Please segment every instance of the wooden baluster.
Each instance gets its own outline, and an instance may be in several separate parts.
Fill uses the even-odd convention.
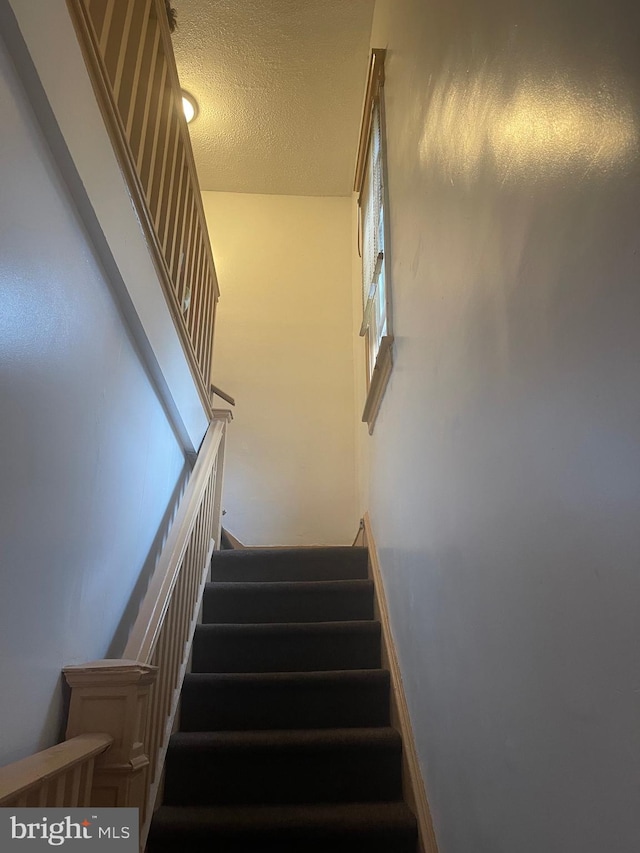
[[[192,612],[193,606],[197,593],[198,579],[198,575],[201,559],[203,535],[202,526],[202,506],[201,506],[196,523],[195,532],[195,544],[192,562],[190,566],[188,590],[188,599],[190,603],[190,611]]]
[[[120,2],[114,2],[108,29],[103,34],[103,38],[106,34],[106,47],[101,51],[110,85],[113,93],[115,88],[117,70],[123,45],[123,38],[126,19],[132,8],[132,4]]]
[[[136,9],[136,3],[127,3],[125,6],[125,11],[119,40],[117,45],[115,66],[113,74],[112,88],[115,101],[119,102],[121,89],[126,66],[125,64],[127,57],[134,13]],[[140,4],[137,4],[138,14],[140,11]]]
[[[109,0],[85,0],[84,5],[95,36],[96,43],[99,44],[103,29],[108,5],[109,7]]]
[[[184,149],[180,149],[179,156],[179,163],[175,193],[175,204],[172,209],[172,215],[170,223],[170,244],[169,269],[174,289],[177,293],[178,267],[184,226],[186,193],[185,162],[185,156]]]
[[[199,579],[202,562],[202,552],[206,533],[203,512],[204,502],[206,498],[206,490],[198,513],[196,537],[197,535],[197,543],[196,552],[189,581],[188,598],[189,603],[188,608],[189,611],[188,620],[189,624],[193,617],[195,602],[196,604],[199,585]]]
[[[163,158],[155,205],[155,220],[157,224],[156,231],[166,263],[167,255],[164,236],[166,232],[168,215],[168,197],[169,187],[177,156],[178,120],[172,91],[169,89],[170,105],[167,119],[163,149]]]
[[[225,454],[226,430],[223,433],[218,450],[215,483],[215,490],[213,514],[214,525],[213,538],[215,542],[215,548],[220,549],[220,542],[222,522],[222,495],[224,475]],[[225,419],[228,423],[231,418],[231,413],[225,414]]]
[[[208,536],[209,540],[207,550],[208,552],[210,545],[210,540],[215,540],[215,497],[217,478],[217,460],[216,458],[212,471],[209,484],[208,493],[208,509],[209,525]],[[210,570],[209,566],[207,566],[208,573]]]
[[[210,378],[210,353],[211,331],[213,327],[213,320],[215,304],[215,296],[212,267],[209,265],[208,269],[207,290],[207,309],[204,327],[204,332],[202,342],[202,352],[203,368],[206,376]]]
[[[167,617],[165,623],[165,629],[169,637],[169,645],[166,663],[167,671],[167,677],[163,699],[164,712],[163,727],[162,726],[163,734],[166,725],[166,721],[170,711],[171,701],[175,687],[175,667],[178,654],[178,645],[179,641],[177,629],[176,611],[177,607],[174,587],[174,595],[167,613]]]
[[[158,769],[157,765],[158,759],[157,749],[154,749],[155,732],[153,726],[154,719],[158,705],[158,679],[157,677],[151,688],[147,712],[146,735],[145,745],[146,753],[149,757],[150,763],[149,779],[152,783],[157,775]],[[157,654],[152,655],[152,663],[160,672]]]
[[[207,375],[209,378],[208,382],[210,382],[213,374],[213,365],[214,337],[218,302],[216,286],[214,282],[214,292],[212,295],[212,313],[209,330],[209,340],[207,346],[207,358],[208,366]]]
[[[151,211],[151,198],[154,173],[157,167],[157,150],[166,107],[167,91],[166,81],[167,69],[167,63],[163,53],[159,51],[157,56],[156,69],[153,80],[152,107],[149,120],[147,137],[144,148],[144,155],[140,171],[140,175],[149,208]]]
[[[206,333],[210,310],[211,282],[211,278],[209,270],[208,259],[205,254],[205,259],[206,265],[203,274],[202,285],[203,283],[203,295],[201,315],[200,321],[198,325],[198,332],[196,342],[196,347],[198,355],[198,360],[202,368],[204,375],[205,371],[205,351],[204,347],[206,339]]]
[[[178,668],[178,672],[182,663],[187,632],[184,627],[188,620],[187,591],[186,577],[185,572],[186,566],[183,562],[179,582],[176,586],[177,598],[176,597],[177,617],[177,621],[179,633],[178,638],[178,652],[177,656]]]
[[[206,235],[200,230],[201,248],[201,259],[199,267],[198,280],[200,297],[198,301],[198,314],[195,321],[193,337],[193,344],[198,358],[198,362],[202,371],[202,364],[199,352],[202,327],[205,310],[207,293],[206,286],[207,255],[206,252]]]
[[[160,107],[157,142],[149,177],[150,188],[149,197],[149,205],[158,238],[162,231],[163,225],[161,214],[161,200],[167,166],[167,158],[172,141],[175,124],[175,110],[174,97],[168,80],[165,80],[165,86]]]
[[[155,658],[158,669],[158,673],[153,698],[153,706],[151,720],[150,744],[154,767],[156,766],[158,751],[161,743],[162,717],[163,712],[162,703],[163,687],[167,677],[166,668],[166,653],[168,638],[163,626],[160,631],[155,652]]]
[[[53,807],[64,807],[66,803],[66,797],[65,797],[67,785],[67,774],[62,775],[56,780],[55,787],[53,794]]]
[[[165,684],[165,689],[163,699],[163,704],[164,712],[161,732],[164,740],[164,736],[170,711],[176,681],[175,674],[175,661],[177,657],[177,646],[178,640],[177,633],[176,612],[175,601],[172,600],[172,604],[167,613],[167,620],[165,624],[165,628],[170,639],[168,654],[166,662],[167,670],[167,678]]]
[[[188,285],[188,272],[193,234],[191,227],[191,223],[194,211],[192,191],[189,181],[185,185],[186,192],[182,236],[179,255],[177,276],[176,281],[178,302],[183,319],[185,319],[186,312],[184,308],[185,299],[187,294]]]
[[[183,307],[185,298],[188,292],[190,298],[189,309],[182,312],[185,323],[185,328],[187,327],[194,296],[193,291],[193,272],[196,244],[196,232],[194,227],[196,210],[192,187],[189,184],[189,202],[188,200],[189,209],[188,228],[186,236],[187,240],[187,250],[184,257],[184,261],[182,270],[181,291],[180,303]]]
[[[190,315],[188,325],[190,342],[197,360],[196,339],[200,316],[201,304],[203,294],[202,289],[201,273],[203,257],[202,235],[198,230],[197,237],[198,241],[192,288],[195,294],[195,300],[192,304],[193,309]],[[201,368],[198,362],[200,370]]]
[[[111,23],[116,4],[116,0],[107,0],[103,18],[99,40],[99,50],[102,57],[104,57],[106,53],[107,45],[111,27]]]
[[[193,349],[193,339],[192,334],[194,319],[196,315],[199,292],[198,270],[201,252],[201,236],[198,228],[197,215],[197,204],[194,198],[194,216],[192,222],[193,238],[193,246],[189,271],[189,279],[192,297],[191,298],[191,306],[189,314],[187,318],[187,325],[189,332],[189,339]]]
[[[189,618],[187,577],[184,573],[184,565],[181,573],[178,594],[176,601],[177,649],[175,669],[175,677],[176,681],[174,687],[177,687],[180,671],[184,657],[185,646],[187,638]]]
[[[162,678],[159,689],[159,710],[157,722],[158,749],[162,744],[166,724],[167,710],[167,696],[171,688],[171,661],[174,638],[170,629],[170,624],[169,619],[171,612],[171,605],[169,605],[166,612],[161,635],[162,642],[160,660]]]
[[[114,92],[126,138],[130,139],[132,115],[140,82],[140,69],[149,19],[149,6],[150,0],[136,0],[132,5],[132,16],[127,32],[127,46],[122,52],[122,65],[116,72],[116,85]]]
[[[156,65],[160,39],[160,33],[157,21],[151,15],[148,20],[139,77],[141,83],[134,97],[134,104],[130,114],[131,126],[128,135],[131,151],[136,163],[138,175],[140,175],[140,168],[144,150],[151,107],[153,84],[153,76]]]
[[[93,804],[92,797],[92,793],[94,777],[95,760],[92,758],[82,766],[82,778],[78,805],[82,807]]]
[[[175,112],[172,116],[173,139],[169,155],[168,180],[165,180],[160,203],[160,218],[163,224],[159,236],[168,270],[171,268],[172,228],[175,219],[175,210],[176,200],[174,196],[176,176],[180,159],[179,143],[180,139],[179,126],[179,119]]]
[[[145,163],[148,159],[147,152],[151,147],[153,142],[153,124],[157,117],[157,103],[161,90],[160,76],[162,70],[166,65],[160,52],[160,30],[157,22],[152,17],[149,22],[150,48],[150,63],[147,77],[143,78],[145,82],[143,108],[141,112],[139,130],[139,142],[136,159],[138,175],[146,193],[147,188],[144,169]]]
[[[198,332],[201,320],[204,295],[203,278],[204,259],[205,261],[204,243],[202,233],[198,229],[198,254],[196,264],[195,276],[196,288],[196,302],[194,311],[191,320],[190,336],[192,345],[197,358],[198,354],[197,347]]]
[[[70,778],[69,789],[69,800],[71,807],[76,807],[80,806],[80,794],[83,769],[83,765],[81,763],[72,769]]]
[[[210,314],[207,322],[206,337],[204,348],[204,354],[205,358],[204,367],[204,372],[207,379],[207,384],[210,384],[212,376],[213,333],[214,329],[216,312],[216,297],[215,286],[212,280],[210,299]]]

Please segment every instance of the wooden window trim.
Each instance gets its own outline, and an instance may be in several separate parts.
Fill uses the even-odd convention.
[[[362,115],[356,163],[356,169],[353,188],[360,198],[362,192],[368,152],[369,148],[373,105],[379,95],[384,82],[384,62],[386,54],[386,49],[372,49]]]
[[[378,101],[380,108],[382,154],[384,175],[385,249],[383,262],[385,270],[386,288],[386,313],[387,333],[380,341],[373,370],[370,370],[369,353],[369,330],[364,331],[364,319],[362,332],[365,338],[368,388],[361,421],[367,423],[369,434],[373,433],[374,427],[393,367],[393,337],[391,324],[390,281],[388,258],[389,239],[388,230],[388,210],[386,168],[386,146],[384,120],[384,107],[381,96],[384,83],[384,65],[386,49],[372,49],[362,115],[353,190],[357,193],[358,210],[360,211],[370,146],[374,106]]]
[[[373,371],[372,372],[362,417],[362,421],[368,424],[369,435],[373,433],[376,420],[393,367],[393,335],[387,335],[382,337]]]

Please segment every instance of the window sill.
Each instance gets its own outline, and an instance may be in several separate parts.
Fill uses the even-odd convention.
[[[387,335],[382,338],[371,379],[362,416],[362,421],[367,423],[369,434],[372,434],[380,407],[391,373],[393,365],[393,335]]]

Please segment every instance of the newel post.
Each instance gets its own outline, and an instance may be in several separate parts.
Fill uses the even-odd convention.
[[[150,763],[145,746],[148,741],[147,724],[150,692],[157,673],[156,667],[129,660],[103,660],[64,668],[63,672],[72,692],[66,736],[70,738],[80,734],[102,732],[110,734],[114,740],[112,746],[96,760],[91,797],[91,805],[105,807],[135,807],[139,808],[140,826],[144,825],[148,792],[150,784]]]

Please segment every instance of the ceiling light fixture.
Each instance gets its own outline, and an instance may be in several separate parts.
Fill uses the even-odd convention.
[[[194,97],[189,93],[182,89],[182,104],[183,110],[187,123],[189,123],[194,119],[195,119],[198,113],[198,105]]]

